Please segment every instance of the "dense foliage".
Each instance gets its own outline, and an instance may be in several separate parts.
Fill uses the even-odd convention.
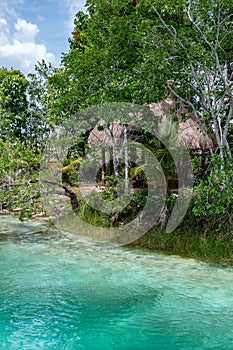
[[[208,152],[201,157],[195,155],[193,161],[201,164],[196,174],[196,185],[193,203],[193,215],[202,221],[204,229],[230,229],[229,220],[232,215],[232,188],[231,184],[232,160],[232,127],[233,97],[232,92],[233,80],[232,20],[233,6],[229,0],[193,1],[158,1],[146,0],[133,2],[117,0],[88,0],[86,14],[80,12],[76,15],[73,35],[70,39],[70,51],[63,56],[63,66],[51,80],[51,85],[58,93],[51,102],[51,110],[60,113],[66,110],[68,114],[94,104],[113,102],[131,102],[143,104],[176,97],[190,108],[206,140],[206,148]],[[171,173],[168,162],[163,165],[166,171]],[[209,144],[207,135],[211,136],[213,142]],[[154,152],[158,155],[158,149],[154,147]]]
[[[231,0],[200,0],[196,1],[174,0],[86,0],[87,13],[79,12],[75,17],[69,52],[63,55],[61,68],[54,69],[43,62],[37,66],[37,73],[26,78],[20,71],[0,69],[0,133],[1,141],[0,170],[1,202],[6,207],[14,206],[25,208],[31,205],[30,214],[35,209],[31,204],[39,198],[37,175],[40,157],[46,139],[50,130],[75,113],[90,106],[115,102],[135,103],[141,105],[164,100],[168,98],[175,98],[186,106],[192,114],[207,142],[205,152],[191,152],[195,176],[195,188],[189,216],[190,225],[200,225],[204,232],[224,230],[231,232],[233,215],[232,160],[233,136],[233,28],[233,5]],[[72,166],[76,160],[85,155],[88,135],[84,134],[70,152],[64,164],[63,182],[65,186],[75,186],[75,172],[78,168]],[[161,160],[167,181],[175,178],[176,172],[169,154],[159,142],[142,133],[140,140]],[[136,168],[131,171],[132,181],[135,177],[146,185],[142,169]],[[114,193],[114,186],[107,186],[103,195],[111,197]],[[174,204],[174,196],[167,197],[168,212]],[[134,211],[140,200],[135,199]],[[213,141],[208,143],[208,136]]]
[[[42,210],[38,201],[39,195],[38,177],[41,155],[49,130],[49,124],[46,117],[46,108],[42,103],[43,88],[34,75],[27,79],[20,71],[14,70],[9,70],[2,68],[0,71],[0,169],[0,197],[1,209],[15,210],[20,213],[21,217],[30,216],[34,213]]]

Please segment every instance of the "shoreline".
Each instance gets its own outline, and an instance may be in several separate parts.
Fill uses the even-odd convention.
[[[166,255],[176,255],[185,258],[190,258],[209,263],[225,264],[229,266],[233,264],[233,237],[222,234],[211,233],[208,235],[195,231],[192,227],[192,231],[184,227],[169,234],[160,230],[156,227],[155,227],[135,241],[121,247],[127,247],[125,248],[144,250],[145,251],[162,253]],[[32,215],[32,218],[26,218],[23,222],[30,220],[34,220],[47,223],[49,225],[53,226],[53,223],[50,218],[43,213]],[[0,212],[0,216],[12,216],[21,221],[18,216],[18,212],[10,212],[6,210]]]

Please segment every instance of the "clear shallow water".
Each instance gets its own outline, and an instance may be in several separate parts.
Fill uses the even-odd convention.
[[[233,269],[197,262],[193,260],[159,254],[96,245],[70,234],[47,229],[46,225],[36,222],[24,224],[6,217],[0,217],[0,349],[91,349],[112,349],[195,350],[233,350]]]

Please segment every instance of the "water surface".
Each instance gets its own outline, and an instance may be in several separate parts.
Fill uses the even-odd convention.
[[[22,223],[8,217],[0,216],[0,349],[82,349],[93,350],[97,349],[168,350],[206,350],[233,350],[233,269],[182,258],[160,254],[100,245],[68,233],[50,229],[44,224],[38,222]]]

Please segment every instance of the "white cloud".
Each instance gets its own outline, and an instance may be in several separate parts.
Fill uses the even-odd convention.
[[[0,61],[2,66],[17,68],[21,70],[26,74],[33,71],[35,64],[43,59],[53,63],[55,59],[54,54],[48,53],[45,46],[41,44],[37,44],[33,42],[21,42],[15,39],[12,44],[9,43],[0,48]]]
[[[85,6],[86,0],[53,0],[41,1],[37,0],[33,1],[25,0],[0,0],[0,65],[9,68],[20,69],[26,74],[33,71],[35,64],[43,59],[48,62],[50,62],[54,65],[60,65],[60,51],[66,50],[66,48],[62,49],[62,45],[68,47],[68,43],[67,39],[73,30],[73,23],[75,16],[78,11],[85,11]],[[25,7],[32,6],[29,12],[34,16],[24,17]],[[56,6],[59,6],[58,16],[62,15],[60,25],[56,18]],[[49,18],[52,8],[54,11],[54,18]],[[44,25],[39,35],[38,35],[40,27],[36,24]],[[48,45],[57,56],[48,51]],[[55,24],[54,31],[52,25],[53,20]],[[44,6],[48,7],[48,14]],[[41,40],[39,43],[38,37]],[[58,30],[56,28],[59,24]]]
[[[6,22],[5,18],[0,18],[0,24],[7,25],[7,20]]]
[[[0,65],[9,68],[20,69],[26,74],[33,71],[35,64],[43,59],[48,62],[51,62],[52,64],[56,64],[55,56],[51,53],[47,52],[46,46],[42,44],[36,43],[36,35],[38,34],[39,30],[38,26],[34,24],[28,22],[22,19],[18,19],[14,27],[14,32],[11,36],[9,25],[5,18],[0,18]]]
[[[34,42],[36,36],[39,32],[39,29],[37,25],[30,23],[26,22],[25,20],[19,19],[18,19],[15,25],[15,29],[16,31],[14,34],[14,38],[15,40],[19,40],[21,42]]]

